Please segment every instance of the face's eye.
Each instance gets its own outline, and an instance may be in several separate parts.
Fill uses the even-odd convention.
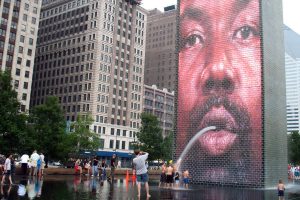
[[[181,49],[186,49],[198,46],[201,48],[203,47],[204,41],[203,37],[200,35],[195,33],[191,33],[193,34],[190,34],[186,37],[182,39],[181,45]]]
[[[246,42],[254,38],[255,37],[259,36],[259,33],[256,28],[246,25],[236,30],[233,35],[233,39],[234,39],[238,40],[242,42]]]

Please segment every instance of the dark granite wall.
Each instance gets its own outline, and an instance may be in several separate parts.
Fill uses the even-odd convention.
[[[263,38],[262,42],[263,50],[263,66],[264,86],[263,90],[264,96],[264,170],[264,183],[265,187],[274,187],[280,178],[287,182],[287,153],[286,110],[285,71],[284,52],[284,43],[282,11],[282,4],[281,0],[262,0],[261,4],[262,22],[262,30]]]

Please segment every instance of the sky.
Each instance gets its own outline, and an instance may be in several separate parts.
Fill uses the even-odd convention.
[[[284,23],[297,33],[300,34],[300,0],[282,0],[283,4],[283,13]],[[142,7],[149,9],[158,8],[158,9],[163,11],[163,8],[166,6],[177,4],[177,0],[143,0],[142,3]]]

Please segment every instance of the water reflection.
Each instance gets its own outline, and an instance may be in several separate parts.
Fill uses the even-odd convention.
[[[131,178],[127,179],[119,179],[117,178],[113,181],[109,181],[100,177],[70,176],[47,176],[43,179],[33,178],[28,179],[18,178],[14,181],[19,184],[13,186],[5,185],[1,185],[1,189],[0,200],[26,200],[30,199],[49,200],[62,200],[60,199],[68,200],[70,199],[87,200],[106,199],[113,200],[137,199],[137,187],[135,183]],[[163,199],[188,200],[192,199],[207,200],[248,200],[252,199],[259,200],[267,200],[278,199],[276,189],[264,190],[224,187],[191,185],[189,189],[180,188],[168,189],[158,187],[158,181],[154,180],[149,182],[150,188],[151,199]],[[299,182],[294,182],[293,187],[289,187],[286,192],[286,200],[291,199],[300,199],[300,186]],[[141,199],[146,199],[145,192],[143,188]]]
[[[2,196],[1,200],[5,200],[10,198],[10,195],[12,187],[11,185],[5,186],[6,185],[1,185],[1,198]]]

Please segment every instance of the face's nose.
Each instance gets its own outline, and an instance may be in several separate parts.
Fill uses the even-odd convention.
[[[226,50],[220,50],[222,51],[217,51],[209,55],[211,55],[206,64],[202,73],[201,82],[201,88],[204,95],[227,95],[232,94],[235,88],[234,75],[234,73],[232,69],[231,62],[226,54]]]

